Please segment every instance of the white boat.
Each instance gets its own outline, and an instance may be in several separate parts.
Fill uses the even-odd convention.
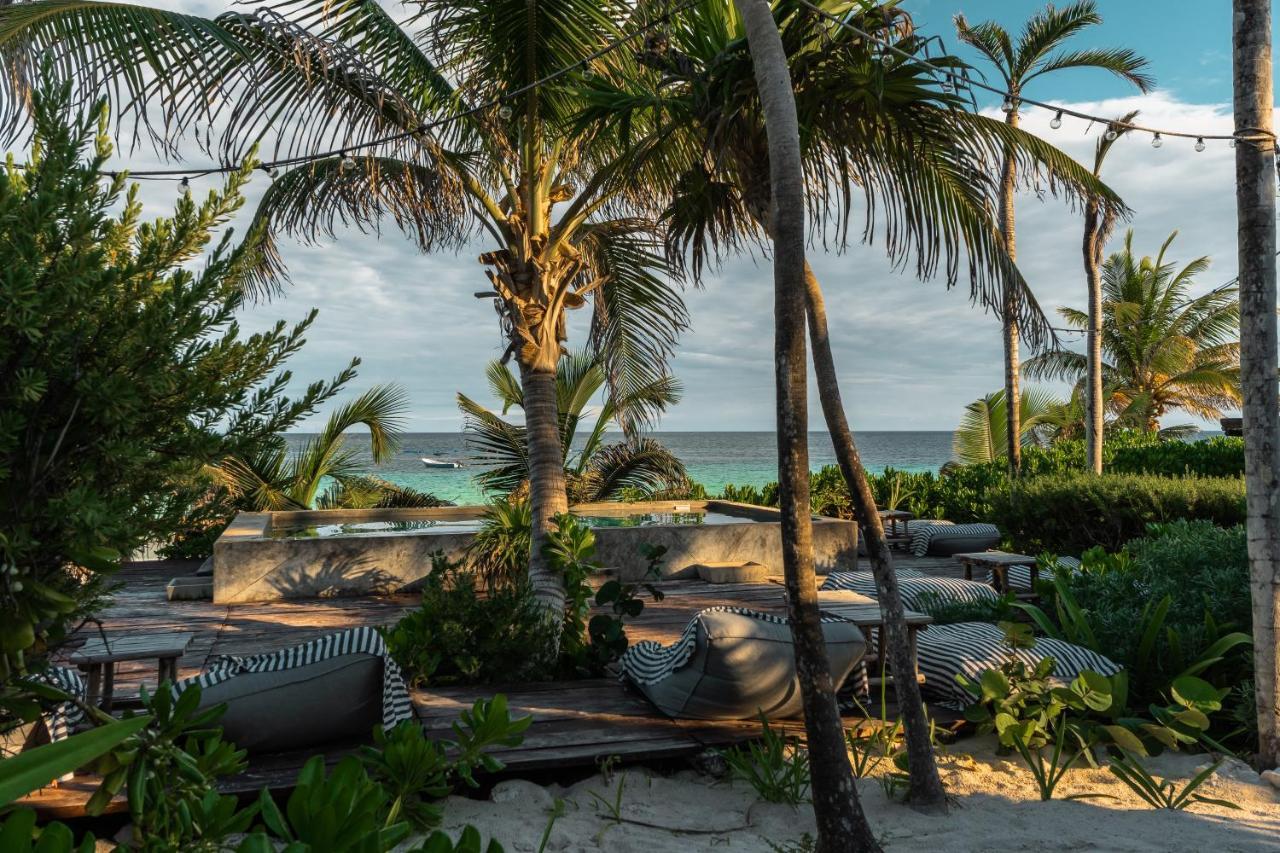
[[[449,461],[443,461],[425,457],[419,458],[426,468],[449,469],[456,469],[462,467],[461,463]]]

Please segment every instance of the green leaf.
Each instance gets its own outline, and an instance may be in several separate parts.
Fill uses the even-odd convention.
[[[1213,712],[1222,709],[1221,700],[1225,694],[1207,682],[1197,677],[1184,675],[1175,679],[1170,689],[1173,698],[1183,706],[1205,712]]]
[[[150,716],[144,715],[112,723],[75,735],[65,740],[40,746],[0,762],[0,803],[7,804],[43,787],[58,777],[82,767],[107,752],[147,726],[152,721]]]

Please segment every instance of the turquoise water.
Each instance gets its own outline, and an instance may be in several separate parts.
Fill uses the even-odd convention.
[[[477,532],[481,526],[479,518],[465,519],[445,519],[353,522],[349,523],[276,528],[268,531],[268,538],[285,539],[324,538],[338,536],[366,536],[390,534],[431,532],[446,533]],[[627,515],[579,516],[589,526],[595,528],[613,528],[644,527],[658,525],[710,525],[751,522],[749,518],[721,513],[690,511],[663,513],[639,513]]]
[[[720,491],[726,484],[762,486],[777,479],[775,435],[771,432],[660,432],[653,435],[684,461],[691,478],[705,485],[712,494]],[[411,433],[404,436],[400,452],[383,466],[369,466],[369,473],[399,484],[426,491],[461,505],[483,502],[483,494],[472,478],[477,468],[426,469],[420,461],[421,457],[468,463],[469,455],[462,432],[446,433]],[[857,434],[859,449],[868,470],[878,472],[887,467],[910,471],[936,470],[951,458],[951,432],[868,432]],[[813,471],[836,461],[828,434],[817,432],[810,434],[810,461]],[[287,438],[297,446],[307,439],[307,434],[293,434]],[[348,440],[359,447],[362,437],[353,433]]]

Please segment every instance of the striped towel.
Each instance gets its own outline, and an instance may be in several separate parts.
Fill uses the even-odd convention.
[[[412,704],[399,666],[387,652],[383,637],[374,627],[359,627],[325,636],[287,649],[247,657],[219,656],[203,674],[174,685],[175,694],[193,685],[204,688],[221,683],[240,674],[281,671],[351,654],[366,654],[380,657],[383,662],[383,727],[389,730],[404,721],[414,718]]]
[[[1012,655],[1032,667],[1048,656],[1055,661],[1054,678],[1065,685],[1086,669],[1110,677],[1122,668],[1102,655],[1077,645],[1048,638],[1038,638],[1033,648],[1010,650],[1004,642],[1004,634],[997,626],[986,623],[969,622],[933,626],[917,635],[920,672],[926,677],[925,687],[927,695],[939,704],[960,711],[974,703],[974,697],[956,683],[955,676],[960,673],[976,682],[984,671],[998,668]]]
[[[910,570],[898,572],[900,593],[904,607],[913,610],[925,610],[927,605],[934,602],[978,603],[995,600],[999,597],[989,584],[955,578],[932,577]],[[834,572],[829,574],[821,589],[850,589],[873,598],[877,596],[874,580],[870,572]]]

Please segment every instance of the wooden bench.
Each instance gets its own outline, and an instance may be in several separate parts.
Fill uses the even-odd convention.
[[[107,711],[111,710],[114,699],[115,665],[121,662],[155,659],[158,663],[157,684],[177,681],[177,661],[184,654],[194,635],[185,631],[165,634],[93,636],[67,658],[87,675],[86,702],[91,705],[97,704]]]

